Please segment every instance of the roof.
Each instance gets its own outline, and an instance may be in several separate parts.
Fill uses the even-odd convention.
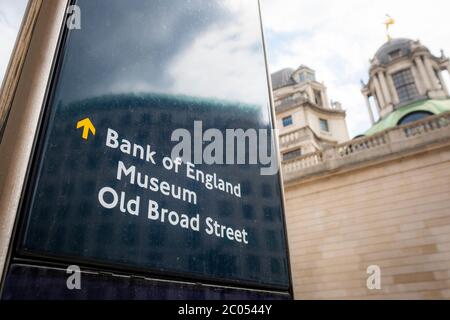
[[[272,85],[272,86],[274,90],[288,85],[291,85],[296,84],[295,83],[291,76],[294,72],[294,70],[290,68],[286,68],[276,72],[271,75]]]
[[[272,74],[271,73],[271,78],[273,90],[274,90],[287,86],[291,85],[295,85],[296,83],[292,76],[295,73],[300,70],[307,70],[312,72],[315,73],[315,71],[307,66],[302,64],[295,70],[291,68],[286,68],[278,71]]]
[[[314,70],[307,66],[303,64],[302,64],[296,69],[299,70],[305,69],[311,71],[315,72],[314,71]]]
[[[405,116],[413,112],[420,111],[425,111],[430,112],[436,115],[446,112],[450,112],[450,99],[445,100],[424,100],[412,103],[408,105],[402,107],[398,109],[390,114],[385,118],[379,121],[367,131],[363,134],[366,136],[372,135],[385,130],[391,128],[395,127],[399,121]]]
[[[411,44],[413,41],[409,39],[405,38],[396,38],[398,39],[393,39],[387,42],[382,46],[379,48],[375,55],[375,58],[382,64],[388,64],[391,60],[389,56],[389,54],[395,51],[400,50],[402,51],[402,56],[406,56],[410,54],[411,52]]]

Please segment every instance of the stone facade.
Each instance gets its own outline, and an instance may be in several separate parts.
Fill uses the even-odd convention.
[[[284,164],[287,221],[294,287],[295,299],[413,299],[450,298],[450,113],[394,129],[382,136],[358,139],[355,143],[338,146],[326,155],[312,155]],[[371,264],[381,267],[381,290],[369,290],[366,285],[368,276],[367,269]]]
[[[272,75],[272,81],[274,89],[274,93],[275,107],[277,119],[277,126],[280,130],[280,134],[289,136],[293,134],[297,137],[294,144],[286,142],[282,143],[281,151],[285,159],[289,159],[293,157],[315,152],[348,140],[349,137],[345,119],[346,114],[339,102],[331,102],[328,100],[327,89],[323,83],[316,81],[315,71],[305,66],[300,66],[297,70],[285,69],[279,71]]]
[[[448,105],[449,94],[441,73],[449,67],[448,58],[435,57],[417,41],[398,39],[383,45],[372,60],[369,83],[362,85],[372,123],[375,119],[369,97],[374,97],[379,118],[367,135],[351,140],[334,139],[335,143],[323,144],[312,152],[285,159],[282,166],[286,203],[286,214],[295,298],[300,299],[450,299],[450,109]],[[308,125],[298,120],[301,125],[293,130],[281,130],[279,138],[281,152],[297,147],[306,141],[315,141],[321,137]],[[378,266],[381,273],[381,288],[370,290],[367,284],[370,266]],[[410,115],[410,121],[390,123],[397,116]],[[427,107],[427,103],[441,105],[438,109]],[[277,116],[283,114],[278,104]]]

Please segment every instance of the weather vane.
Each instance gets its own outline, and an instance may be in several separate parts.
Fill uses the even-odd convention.
[[[390,36],[389,30],[390,26],[395,24],[395,21],[390,15],[386,14],[386,21],[384,23],[386,27],[386,32],[388,41],[389,43],[392,39],[391,34]]]

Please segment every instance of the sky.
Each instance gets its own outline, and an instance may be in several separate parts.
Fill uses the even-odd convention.
[[[0,84],[3,80],[4,74],[8,64],[10,56],[14,46],[16,38],[27,2],[26,0],[0,0]]]
[[[347,113],[347,123],[351,137],[363,132],[370,127],[369,119],[364,99],[360,92],[360,80],[368,81],[369,60],[386,40],[385,28],[383,24],[387,13],[397,21],[391,32],[392,37],[403,37],[421,40],[434,54],[439,55],[441,48],[450,55],[450,29],[447,22],[450,2],[445,0],[394,0],[344,0],[340,1],[330,0],[261,0],[270,71],[274,72],[285,67],[296,68],[303,63],[316,70],[317,79],[324,82],[328,89],[328,95],[330,99],[341,102]],[[26,0],[0,0],[0,79],[2,79],[12,50],[26,4]]]
[[[436,55],[440,55],[441,48],[450,56],[450,30],[448,22],[449,16],[450,2],[445,0],[341,0],[262,0],[263,19],[269,58],[270,71],[274,72],[287,67],[296,68],[303,63],[316,70],[317,80],[324,82],[328,89],[328,95],[330,99],[341,102],[347,113],[347,124],[351,138],[361,133],[370,127],[369,117],[364,99],[360,91],[360,79],[367,81],[370,62],[378,48],[387,41],[384,23],[387,13],[397,21],[391,29],[391,37],[418,39]]]

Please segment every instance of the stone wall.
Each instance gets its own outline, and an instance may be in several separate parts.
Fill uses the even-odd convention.
[[[415,153],[401,154],[376,162],[365,161],[366,165],[330,173],[289,180],[285,186],[287,219],[293,277],[296,299],[347,299],[358,298],[389,299],[398,298],[407,299],[450,298],[450,143],[448,139],[432,147],[423,147]],[[381,269],[381,290],[368,290],[366,284],[368,275],[366,271],[369,265],[378,265]]]

